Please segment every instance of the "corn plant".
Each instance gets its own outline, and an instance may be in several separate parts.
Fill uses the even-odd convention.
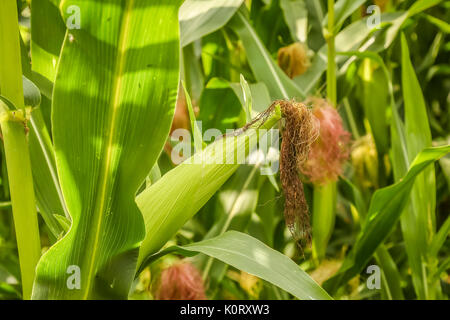
[[[450,6],[445,1],[251,0],[153,0],[1,0],[0,5],[0,121],[2,144],[0,207],[0,298],[10,299],[448,299],[450,170],[449,161],[448,41]]]

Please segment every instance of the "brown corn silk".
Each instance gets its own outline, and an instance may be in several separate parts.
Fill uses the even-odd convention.
[[[274,103],[280,105],[285,124],[282,136],[282,140],[280,156],[280,176],[285,198],[285,202],[284,215],[286,224],[295,241],[301,249],[311,243],[311,233],[310,220],[307,203],[305,198],[303,185],[299,176],[300,168],[306,160],[309,154],[310,146],[318,136],[318,129],[317,122],[309,109],[304,104],[292,101],[287,101],[281,100]]]
[[[311,244],[311,229],[309,221],[309,215],[308,206],[305,198],[303,185],[299,175],[300,169],[307,159],[310,149],[311,144],[318,138],[320,125],[316,118],[305,104],[293,101],[285,100],[278,100],[273,102],[271,106],[242,128],[236,131],[231,135],[237,135],[245,131],[256,124],[263,124],[271,114],[278,104],[281,110],[282,116],[285,120],[285,125],[283,130],[280,157],[280,177],[285,196],[285,205],[284,212],[285,222],[293,238],[301,249],[305,246]]]

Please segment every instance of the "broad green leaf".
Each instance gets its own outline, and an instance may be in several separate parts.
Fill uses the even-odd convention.
[[[242,4],[244,0],[186,0],[181,7],[179,15],[181,32],[180,39],[182,48],[183,47],[196,40],[204,36],[217,30],[226,24]]]
[[[413,283],[419,299],[426,299],[429,291],[427,288],[426,277],[424,273],[424,267],[426,263],[428,254],[428,245],[433,237],[435,232],[435,217],[436,197],[435,174],[434,167],[431,166],[417,177],[413,188],[411,194],[410,202],[401,218],[401,225],[409,262],[412,270]],[[408,154],[408,161],[411,162],[421,149],[431,146],[431,135],[425,103],[421,88],[413,68],[409,55],[409,51],[406,39],[403,34],[401,39],[402,47],[402,84],[405,113],[405,135]]]
[[[239,83],[233,83],[223,79],[213,78],[208,83],[202,95],[200,102],[200,113],[197,119],[201,121],[203,129],[215,128],[224,131],[233,127],[234,124],[243,125],[245,122],[244,112],[245,114],[245,102],[242,87]],[[249,84],[250,91],[252,98],[252,117],[257,116],[259,112],[263,112],[272,101],[267,88],[264,83],[259,82],[254,84]]]
[[[66,31],[66,27],[60,13],[59,0],[33,0],[31,3],[31,35],[32,79],[38,86],[44,95],[51,99],[53,86],[55,79],[58,61],[62,45]]]
[[[381,270],[382,274],[382,287],[383,299],[404,299],[403,293],[401,287],[401,278],[398,269],[389,252],[383,243],[379,245],[374,255]],[[349,181],[341,177],[339,181],[339,189],[343,195],[347,198],[357,211],[362,225],[367,214],[366,206],[362,197],[361,193],[358,188]]]
[[[291,36],[294,41],[306,42],[307,37],[308,25],[308,13],[306,9],[306,5],[304,0],[280,0],[280,6],[283,12],[284,18],[290,30]]]
[[[224,262],[238,269],[254,275],[269,282],[290,293],[296,297],[303,300],[327,300],[332,299],[314,280],[288,257],[273,249],[256,239],[246,234],[235,231],[229,231],[222,235],[217,237],[181,247],[171,247],[157,254],[152,258],[156,258],[171,252],[177,251],[186,255],[192,255],[198,252],[208,255]]]
[[[245,49],[250,66],[257,80],[266,84],[269,90],[272,100],[279,99],[304,98],[305,96],[304,92],[274,63],[270,54],[256,33],[255,29],[251,25],[245,15],[245,11],[240,9],[233,17],[228,24],[239,36]]]
[[[62,230],[56,220],[55,213],[68,216],[63,197],[60,188],[56,172],[52,143],[39,106],[41,102],[41,94],[36,85],[23,75],[23,84],[25,105],[34,107],[28,124],[30,129],[29,139],[30,157],[33,168],[32,172],[35,189],[35,193],[39,211],[47,226],[52,233],[50,236],[56,237],[61,234]]]
[[[167,241],[173,237],[176,233],[214,194],[236,170],[239,166],[239,153],[243,160],[256,146],[261,130],[271,128],[281,117],[281,110],[277,106],[264,123],[258,121],[251,128],[236,135],[227,136],[214,142],[200,152],[196,153],[191,157],[167,173],[159,180],[141,193],[135,200],[144,216],[147,233],[140,250],[138,266],[142,267],[146,258],[161,249]]]
[[[149,173],[161,151],[169,131],[173,115],[178,84],[179,41],[177,16],[180,1],[147,1],[141,0],[113,2],[65,0],[62,10],[67,21],[69,15],[65,9],[71,5],[79,6],[82,18],[80,28],[67,31],[61,55],[53,93],[52,110],[53,134],[57,167],[61,186],[72,221],[70,231],[43,255],[38,265],[33,297],[37,299],[61,299],[126,298],[135,274],[135,267],[140,243],[145,235],[144,221],[134,201],[136,191]],[[69,266],[77,266],[81,273],[80,288],[71,290],[68,281]]]
[[[230,88],[230,83],[225,80],[213,78],[208,83],[203,91],[200,101],[200,112],[198,116],[198,120],[202,121],[202,126],[203,130],[212,128],[220,130],[223,133],[227,129],[234,128],[235,123],[239,122],[241,114],[243,110],[239,100]],[[263,107],[267,108],[267,104]]]
[[[30,68],[30,74],[24,74],[37,84],[43,95],[41,106],[33,111],[29,126],[30,127],[29,144],[36,198],[39,211],[49,229],[56,239],[63,231],[54,214],[62,215],[69,219],[69,216],[59,182],[50,130],[45,121],[44,110],[51,108],[49,99],[52,95],[53,84],[55,79],[57,64],[66,29],[58,7],[60,1],[40,0],[34,0],[31,4],[31,52],[32,64]]]
[[[308,15],[308,27],[307,44],[312,50],[317,51],[325,44],[325,40],[323,36],[323,30],[322,23],[324,15],[324,10],[322,1],[305,1],[307,11]]]
[[[369,120],[371,132],[374,138],[380,160],[382,160],[382,156],[387,153],[389,144],[388,133],[388,122],[386,112],[389,105],[389,98],[388,86],[385,80],[384,70],[375,62],[369,59],[371,58],[362,59],[360,70],[361,85],[360,86],[360,100],[367,118]]]
[[[405,127],[406,141],[408,148],[408,155],[409,161],[412,161],[423,148],[431,146],[431,136],[425,102],[419,82],[415,74],[414,69],[409,56],[409,51],[405,36],[402,34],[402,82],[403,96],[405,108]],[[429,196],[427,200],[435,201],[429,198],[436,198],[434,194],[433,197]]]
[[[30,156],[32,165],[32,170],[38,209],[47,226],[55,238],[63,231],[55,218],[55,214],[70,218],[67,210],[56,170],[55,157],[52,142],[48,131],[42,116],[41,109],[38,108],[32,111],[32,116],[29,123],[30,130],[29,139]]]
[[[379,68],[376,72],[376,77],[373,71],[369,70],[366,80],[378,83],[382,82],[387,85],[375,85],[375,83],[364,83],[364,104],[366,117],[368,117],[371,125],[372,135],[374,135],[380,163],[382,160],[382,152],[386,152],[388,141],[386,137],[386,109],[383,105],[389,106],[392,114],[391,123],[391,139],[394,149],[405,155],[405,161],[407,156],[406,145],[401,120],[400,120],[394,98],[394,91],[390,74],[381,56],[375,52],[367,51],[363,52],[357,51],[352,51],[348,52],[338,52],[339,55],[355,56],[368,63],[369,59]],[[404,174],[407,170],[409,162],[402,161],[404,170],[399,175]],[[366,77],[364,70],[362,78]],[[394,165],[394,173],[396,170],[396,165]],[[381,107],[382,112],[378,112]],[[375,102],[374,101],[378,102],[378,106]]]
[[[346,258],[341,268],[337,274],[324,283],[324,287],[331,292],[335,292],[339,286],[349,280],[361,271],[380,245],[393,229],[401,214],[408,202],[416,177],[430,165],[446,154],[450,152],[450,146],[443,146],[445,147],[429,148],[424,150],[418,154],[406,175],[398,182],[390,186],[377,190],[372,197],[367,217],[356,243],[351,251]]]

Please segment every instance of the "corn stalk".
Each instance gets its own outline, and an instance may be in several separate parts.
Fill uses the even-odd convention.
[[[0,42],[2,46],[0,53],[0,89],[1,96],[7,99],[14,107],[7,105],[4,101],[0,101],[0,122],[4,144],[14,220],[18,248],[22,281],[23,299],[30,299],[35,273],[35,268],[40,256],[40,242],[35,199],[26,131],[27,114],[24,103],[22,77],[22,70],[20,56],[19,30],[17,9],[15,0],[5,0],[0,2]]]

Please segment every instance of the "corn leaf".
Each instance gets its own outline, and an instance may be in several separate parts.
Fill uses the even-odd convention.
[[[153,166],[160,153],[169,131],[173,114],[178,83],[179,42],[177,14],[181,1],[147,1],[141,0],[113,2],[91,1],[65,1],[62,10],[67,21],[66,5],[78,5],[82,16],[80,29],[71,29],[66,33],[53,92],[52,111],[53,132],[56,160],[61,186],[72,221],[70,231],[43,255],[38,265],[33,297],[37,299],[61,299],[126,298],[134,277],[139,245],[145,234],[144,221],[134,201],[136,192]],[[79,286],[69,273],[77,266],[80,273]]]
[[[54,81],[61,48],[66,31],[66,27],[59,11],[59,0],[32,0],[31,5],[32,18],[31,21],[31,54],[33,63],[31,67],[32,73],[32,79],[38,86],[42,92],[47,98],[51,99]]]
[[[307,37],[308,27],[308,14],[304,0],[280,0],[280,7],[282,11],[287,25],[288,25],[291,36],[295,41],[305,42]]]
[[[307,25],[308,29],[307,41],[308,45],[312,50],[317,51],[325,44],[325,39],[324,39],[322,23],[324,15],[324,4],[320,1],[305,1],[306,9],[308,14],[308,18]]]
[[[426,299],[428,291],[424,266],[426,264],[428,252],[428,245],[433,237],[435,232],[435,217],[436,197],[435,174],[434,167],[431,166],[422,172],[417,178],[411,193],[410,203],[401,218],[401,222],[402,230],[409,262],[412,269],[412,274],[413,282],[417,295],[419,299]],[[401,39],[402,47],[402,84],[405,112],[405,135],[408,154],[408,161],[411,162],[421,149],[431,146],[431,135],[425,103],[420,85],[415,74],[414,69],[410,61],[408,45],[403,34]]]
[[[384,244],[380,244],[374,255],[381,270],[383,283],[381,289],[382,289],[383,299],[388,299],[403,300],[404,298],[401,286],[401,277],[397,267],[388,250]],[[349,181],[341,177],[339,181],[339,189],[358,212],[359,217],[363,222],[366,217],[367,213],[366,207],[361,193],[359,189]]]
[[[242,152],[246,156],[256,147],[261,130],[271,128],[281,117],[281,112],[278,106],[264,123],[257,122],[253,130],[247,130],[236,136],[232,135],[216,141],[207,147],[165,174],[162,178],[139,194],[136,201],[144,217],[147,234],[142,244],[139,256],[138,266],[142,269],[145,264],[146,258],[160,250],[167,241],[173,237],[176,233],[214,194],[237,169],[239,165],[235,154]]]
[[[212,1],[196,0],[186,0],[181,7],[179,15],[180,22],[181,36],[180,35],[181,46],[183,47],[204,36],[215,31],[225,25],[243,3],[243,0],[216,0]]]
[[[397,183],[387,187],[377,190],[372,197],[366,221],[353,248],[346,258],[340,270],[337,274],[324,283],[324,288],[331,292],[335,292],[341,284],[349,280],[361,271],[379,246],[389,234],[394,227],[404,209],[408,203],[410,194],[417,176],[422,172],[430,165],[446,154],[450,152],[450,146],[443,146],[445,147],[429,148],[424,150],[417,155],[406,175]]]
[[[266,84],[268,87],[272,100],[279,99],[302,98],[306,97],[304,93],[274,62],[270,54],[245,16],[245,11],[241,8],[233,17],[230,21],[229,26],[239,35],[246,52],[250,66],[254,73],[257,80]]]
[[[386,115],[387,106],[389,105],[389,97],[388,86],[385,80],[384,70],[376,63],[375,63],[368,58],[367,59],[363,59],[360,71],[361,83],[361,99],[365,115],[369,121],[372,134],[374,138],[378,154],[381,158],[388,150],[389,142],[388,127],[388,123]]]
[[[40,108],[33,110],[30,122],[30,129],[29,139],[30,157],[33,168],[32,172],[35,189],[36,198],[39,211],[49,229],[55,238],[59,236],[63,230],[54,218],[55,214],[70,218],[65,203],[56,170],[55,157],[51,139],[40,109]]]
[[[229,231],[222,235],[217,237],[181,247],[176,246],[170,247],[154,256],[154,259],[171,252],[179,252],[186,255],[191,256],[198,252],[208,255],[224,262],[238,269],[254,275],[269,282],[290,293],[296,297],[303,300],[327,300],[331,299],[327,292],[323,289],[305,272],[288,257],[273,249],[256,239],[246,234],[235,231]]]
[[[30,155],[36,198],[39,211],[55,240],[63,231],[55,215],[62,215],[70,219],[65,203],[58,178],[50,130],[43,115],[44,111],[50,109],[50,99],[52,95],[53,85],[55,79],[57,63],[65,32],[65,26],[57,6],[58,1],[42,0],[36,0],[31,3],[32,18],[31,23],[31,52],[32,64],[27,60],[29,68],[25,68],[25,75],[31,79],[39,88],[43,95],[40,107],[33,110],[29,125],[30,129],[29,141]]]
[[[230,84],[228,81],[217,78],[212,78],[207,84],[201,95],[200,104],[200,111],[197,119],[202,122],[202,127],[207,129],[212,128],[217,129],[221,132],[225,132],[226,130],[234,127],[233,124],[238,122],[240,126],[245,122],[243,104],[242,106],[236,94],[231,93]],[[267,103],[264,107],[267,108]]]

